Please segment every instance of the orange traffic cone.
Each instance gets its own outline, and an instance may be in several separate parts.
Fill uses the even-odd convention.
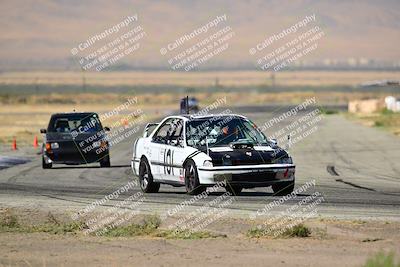
[[[38,139],[36,135],[34,138],[33,145],[33,147],[36,148],[38,147]]]
[[[125,127],[126,129],[128,126],[128,120],[126,119],[124,119],[123,118],[122,123]]]
[[[12,150],[17,150],[17,144],[15,136],[13,139],[12,146]]]

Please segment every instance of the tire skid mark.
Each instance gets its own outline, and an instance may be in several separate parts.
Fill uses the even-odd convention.
[[[29,174],[32,170],[37,169],[39,165],[34,165],[26,169],[21,171],[14,175],[9,178],[8,178],[7,182],[12,183],[16,182],[18,178],[21,178],[21,176],[25,176]]]
[[[335,142],[331,142],[330,145],[332,149],[336,156],[344,162],[346,166],[342,168],[352,171],[357,174],[370,176],[372,174],[375,178],[389,181],[393,181],[395,182],[399,181],[399,178],[395,176],[380,174],[382,173],[374,173],[370,171],[366,172],[367,171],[360,171],[360,169],[356,167],[357,165],[362,168],[363,167],[370,167],[370,165],[365,165],[360,162],[354,162],[343,156],[339,153],[343,153],[345,151],[340,151],[335,147],[337,147]],[[393,161],[385,155],[385,153],[380,150],[376,150],[371,148],[371,146],[367,146],[359,141],[356,142],[362,146],[366,146],[367,148],[366,152],[367,151],[375,151],[380,152],[381,155],[385,161],[386,162],[390,162],[391,169],[395,172],[396,172]],[[397,151],[399,149],[393,149],[393,151]]]
[[[340,176],[337,172],[334,165],[328,165],[327,168],[327,172],[333,176]]]
[[[334,180],[337,182],[339,182],[344,184],[349,185],[355,188],[362,189],[374,192],[385,195],[398,196],[400,195],[395,193],[390,193],[382,192],[375,190],[375,189],[363,186],[350,182],[344,180],[340,178]],[[340,176],[336,170],[336,169],[334,165],[328,165],[327,168],[328,173],[329,173],[333,176]]]
[[[345,181],[342,179],[335,179],[336,182],[339,182],[355,187],[355,188],[364,189],[369,191],[378,192],[374,189],[362,186],[349,182]]]

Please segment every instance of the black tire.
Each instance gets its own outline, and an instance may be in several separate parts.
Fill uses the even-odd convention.
[[[107,156],[106,156],[100,160],[100,167],[109,167],[111,166],[110,162],[110,158],[108,154]]]
[[[192,160],[189,160],[185,165],[184,169],[185,173],[185,186],[187,194],[192,195],[196,195],[201,193],[205,191],[206,187],[200,185],[200,181],[199,183],[197,168],[195,164]]]
[[[148,162],[146,158],[142,158],[140,162],[139,169],[139,179],[141,190],[145,193],[156,193],[159,191],[160,185],[161,184],[153,182],[153,177],[151,173],[151,169]]]
[[[51,169],[52,167],[52,163],[46,163],[44,158],[42,155],[42,168],[45,169]]]
[[[295,181],[291,181],[289,182],[283,182],[277,183],[272,185],[272,190],[273,188],[274,195],[279,196],[284,196],[289,194],[293,192],[295,183]]]
[[[229,192],[231,195],[236,196],[240,194],[243,188],[243,187],[237,185],[233,185],[227,184],[225,188],[227,192]]]

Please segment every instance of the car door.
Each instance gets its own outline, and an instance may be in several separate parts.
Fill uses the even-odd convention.
[[[153,178],[157,180],[162,180],[165,178],[164,175],[165,150],[167,141],[168,134],[171,127],[172,118],[164,121],[156,131],[152,137],[150,144],[150,148],[149,149],[151,153],[149,153],[152,169]]]
[[[184,183],[183,174],[183,167],[182,165],[185,158],[184,155],[185,150],[184,143],[184,120],[177,118],[171,122],[171,127],[169,132],[168,137],[167,143],[163,152],[161,153],[164,157],[164,167],[163,171],[164,179],[176,183]]]

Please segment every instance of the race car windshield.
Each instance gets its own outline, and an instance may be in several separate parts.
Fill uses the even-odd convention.
[[[241,142],[252,143],[256,145],[268,145],[269,143],[264,134],[258,129],[254,123],[246,119],[229,116],[217,117],[189,121],[186,125],[186,135],[187,145],[198,148],[205,147],[207,142],[209,147],[226,146],[233,142]]]
[[[49,124],[48,132],[66,133],[70,133],[76,131],[82,133],[93,133],[102,130],[102,126],[101,125],[97,114],[70,114],[63,116],[57,116],[52,118]]]

